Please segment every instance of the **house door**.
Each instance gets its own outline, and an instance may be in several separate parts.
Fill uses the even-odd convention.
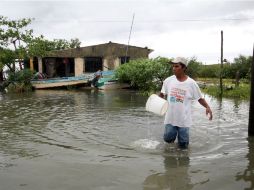
[[[103,63],[102,62],[102,57],[85,57],[85,72],[95,72],[99,70],[103,70],[102,67]]]

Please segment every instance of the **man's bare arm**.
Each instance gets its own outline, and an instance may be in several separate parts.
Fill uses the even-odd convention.
[[[209,120],[212,120],[213,116],[212,111],[210,107],[204,98],[200,98],[198,101],[202,106],[206,108],[206,115],[210,114],[209,115]]]

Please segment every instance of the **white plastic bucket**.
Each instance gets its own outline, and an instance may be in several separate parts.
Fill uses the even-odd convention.
[[[152,94],[148,99],[146,103],[146,110],[162,116],[163,115],[167,112],[168,107],[168,103],[167,100],[164,99],[155,94]]]

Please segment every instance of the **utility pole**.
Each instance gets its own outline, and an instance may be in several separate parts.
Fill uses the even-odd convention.
[[[251,85],[250,100],[249,117],[248,134],[250,136],[254,136],[254,44],[253,47],[253,53],[252,57],[251,74]]]
[[[221,31],[221,58],[220,73],[220,94],[221,98],[223,94],[223,88],[222,77],[223,63],[223,31]]]
[[[128,52],[129,44],[131,36],[133,24],[135,15],[135,12],[133,15],[131,26],[129,35],[128,42],[126,50],[125,61],[124,63],[128,62],[127,61]]]

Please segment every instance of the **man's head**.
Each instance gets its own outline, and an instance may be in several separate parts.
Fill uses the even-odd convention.
[[[183,57],[178,57],[174,58],[171,62],[173,64],[178,64],[178,63],[186,67],[188,66],[188,62],[187,59],[186,59]]]
[[[177,57],[170,62],[172,65],[173,69],[173,73],[176,75],[180,75],[184,74],[187,68],[188,63],[186,59],[182,57]]]

